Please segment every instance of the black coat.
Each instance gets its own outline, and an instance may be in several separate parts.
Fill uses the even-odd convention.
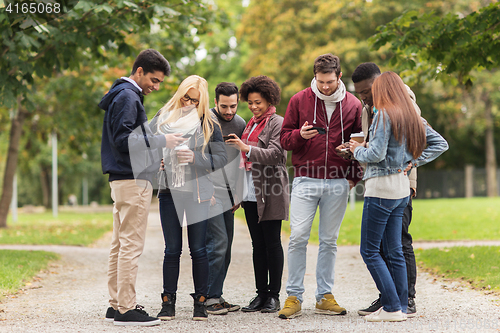
[[[193,185],[193,200],[198,203],[210,200],[214,194],[214,187],[211,178],[211,174],[216,170],[223,168],[227,163],[227,156],[225,148],[225,143],[223,142],[221,128],[215,120],[214,125],[214,129],[208,145],[203,149],[203,145],[204,139],[202,131],[200,127],[188,141],[188,146],[194,153],[194,163],[189,164],[191,177],[185,181],[194,180]],[[172,179],[171,170],[169,166],[169,161],[165,161],[166,180]],[[169,191],[169,189],[162,188],[160,183],[160,193]]]

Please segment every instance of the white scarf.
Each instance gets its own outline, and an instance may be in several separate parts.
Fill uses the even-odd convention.
[[[341,101],[345,98],[346,94],[346,88],[342,80],[339,80],[339,84],[336,90],[333,94],[329,96],[322,94],[319,90],[317,86],[316,78],[313,78],[311,82],[311,87],[312,91],[316,94],[317,97],[326,102],[334,102],[336,103]]]
[[[163,134],[181,133],[185,136],[192,136],[201,125],[201,122],[196,108],[194,108],[187,114],[182,116],[176,122],[164,124],[159,127],[159,131]],[[175,150],[164,147],[163,150],[164,165],[171,164],[172,172],[172,186],[175,188],[185,186],[185,166],[179,164]],[[159,118],[159,123],[161,123],[163,119]],[[168,113],[164,116],[169,117]]]
[[[343,124],[342,107],[342,101],[346,95],[346,88],[343,82],[339,78],[339,84],[337,88],[333,94],[329,96],[322,94],[319,90],[317,86],[316,77],[311,82],[311,90],[315,93],[316,97],[315,99],[314,118],[313,124],[316,124],[317,102],[317,97],[324,101],[325,105],[328,119],[327,118],[328,124],[331,117],[336,107],[336,103],[340,102],[340,116],[341,124],[342,142],[343,144],[345,139],[344,136]],[[331,104],[333,109],[329,113],[327,104]]]

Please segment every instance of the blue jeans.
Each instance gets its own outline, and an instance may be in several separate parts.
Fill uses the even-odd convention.
[[[417,272],[416,262],[415,258],[414,251],[412,244],[412,237],[409,231],[409,227],[411,223],[412,217],[412,200],[411,195],[413,195],[413,189],[411,189],[411,194],[407,205],[404,211],[402,221],[402,248],[406,263],[407,276],[408,286],[408,298],[415,298],[416,291],[415,288]],[[386,259],[381,251],[382,258],[386,261]]]
[[[180,259],[182,248],[182,222],[178,217],[186,214],[189,247],[192,260],[192,272],[195,290],[195,295],[202,295],[206,297],[207,293],[208,267],[208,260],[206,246],[206,234],[209,202],[197,203],[193,201],[193,196],[191,192],[181,193],[175,193],[175,205],[171,193],[160,193],[159,198],[160,215],[165,244],[165,248],[163,266],[163,287],[164,293],[176,293],[179,275]],[[189,221],[202,221],[195,223],[189,223]]]
[[[381,302],[385,311],[389,312],[393,312],[401,310],[406,313],[408,301],[408,289],[406,265],[402,249],[401,237],[402,229],[402,219],[404,210],[408,203],[409,197],[398,199],[385,199],[373,197],[364,197],[364,204],[361,231],[361,242],[360,251],[364,261],[374,280],[378,289],[381,294]],[[380,254],[381,243],[386,262],[385,263]]]
[[[304,278],[306,267],[306,252],[312,224],[319,205],[319,247],[316,271],[317,288],[315,294],[318,303],[325,294],[331,293],[334,283],[334,270],[337,248],[337,240],[341,224],[346,210],[349,190],[349,185],[346,179],[318,179],[306,177],[296,177],[293,181],[292,188],[290,214],[290,224],[291,232],[288,250],[288,277],[286,289],[288,296],[295,296],[302,302],[302,295],[304,291]]]
[[[206,245],[208,256],[209,265],[208,286],[208,299],[216,299],[213,303],[217,303],[221,297],[223,292],[223,286],[231,259],[231,249],[234,232],[234,215],[231,210],[230,204],[225,206],[220,198],[216,198],[216,204],[210,208],[210,215],[214,216],[208,219],[206,239]]]

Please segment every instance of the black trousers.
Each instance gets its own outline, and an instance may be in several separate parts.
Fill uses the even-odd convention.
[[[254,272],[257,294],[263,297],[274,297],[279,298],[284,264],[284,255],[281,240],[281,220],[271,220],[258,222],[257,202],[243,202],[246,219],[252,241]]]
[[[413,190],[411,190],[411,195],[408,204],[403,213],[402,226],[402,246],[403,252],[405,259],[407,272],[408,290],[408,298],[414,298],[416,293],[415,288],[417,272],[416,262],[413,248],[412,243],[412,237],[409,231],[409,227],[411,223],[412,217],[412,200]],[[387,262],[382,252],[381,251],[382,258]]]

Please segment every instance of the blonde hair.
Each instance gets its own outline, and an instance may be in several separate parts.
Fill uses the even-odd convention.
[[[383,73],[375,79],[372,86],[373,100],[375,108],[381,112],[381,117],[386,113],[390,118],[392,125],[392,131],[396,140],[402,143],[403,138],[405,138],[408,149],[412,154],[415,159],[419,157],[426,146],[426,130],[420,117],[415,110],[413,103],[402,79],[396,73],[388,71]]]
[[[214,130],[214,122],[209,109],[209,103],[208,82],[203,78],[196,75],[191,75],[182,81],[173,97],[160,109],[159,115],[159,119],[165,117],[167,113],[170,113],[163,122],[159,123],[158,128],[166,124],[175,122],[182,116],[182,104],[181,100],[191,88],[196,89],[200,94],[199,103],[197,107],[198,116],[202,121],[202,128],[204,137],[204,141],[202,151],[203,156],[205,157],[204,151],[209,142]]]

